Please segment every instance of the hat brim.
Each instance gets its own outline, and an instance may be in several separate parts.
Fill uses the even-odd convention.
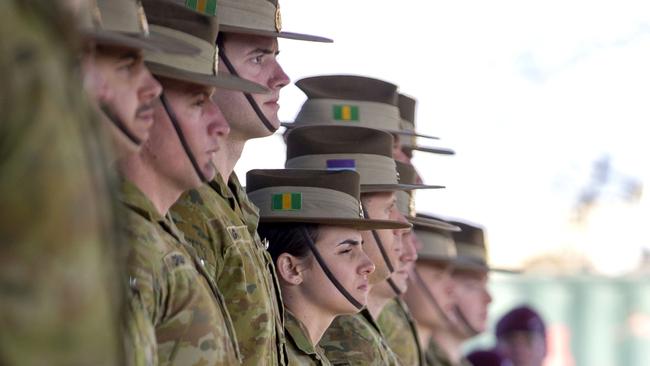
[[[457,258],[453,260],[452,259],[452,263],[454,270],[460,270],[480,272],[494,272],[506,274],[521,274],[522,270],[508,269],[488,266],[483,264],[473,262]]]
[[[151,72],[155,75],[197,84],[202,85],[213,86],[218,88],[238,91],[250,93],[260,93],[267,94],[269,90],[260,85],[244,79],[228,74],[219,72],[217,75],[208,75],[184,70],[154,62],[146,62],[147,66]]]
[[[455,258],[442,256],[430,255],[422,254],[418,253],[417,262],[432,262],[441,263],[447,265],[453,265]]]
[[[385,220],[365,219],[361,218],[357,219],[349,218],[351,219],[324,217],[317,218],[309,217],[260,217],[260,223],[306,223],[336,226],[347,227],[362,231],[370,230],[395,229],[403,229],[412,228],[411,224],[399,221]]]
[[[148,38],[140,35],[128,34],[117,32],[101,30],[86,30],[81,32],[84,37],[94,40],[98,44],[131,48],[157,52],[162,52],[175,54],[192,55],[198,54],[201,50],[189,44],[155,32],[151,32]]]
[[[394,191],[408,191],[420,189],[442,189],[447,187],[438,185],[428,185],[406,184],[369,184],[363,185],[363,183],[360,187],[361,194],[362,193],[389,192]]]
[[[417,146],[412,146],[404,145],[406,146],[401,146],[405,149],[411,151],[416,150],[414,151],[419,151],[436,154],[443,155],[454,155],[456,154],[454,150],[452,149],[445,148],[429,147]]]
[[[219,32],[230,33],[235,33],[255,35],[289,39],[296,40],[325,43],[332,43],[334,40],[324,37],[304,34],[291,32],[278,32],[266,30],[248,28],[229,25],[221,24],[219,28]]]
[[[413,217],[409,216],[411,217],[407,217],[407,220],[415,226],[413,227],[422,227],[426,228],[437,229],[450,232],[461,232],[461,227],[448,223],[444,221],[431,218]]]
[[[394,134],[409,136],[423,137],[424,138],[439,140],[439,137],[432,136],[426,135],[422,135],[414,132],[401,130],[379,129],[380,130],[388,132]],[[323,124],[314,123],[312,124],[298,124],[297,126],[295,122],[281,122],[280,125],[285,128],[289,129],[306,126],[315,126],[319,125],[323,126],[327,126],[334,125],[329,123]]]

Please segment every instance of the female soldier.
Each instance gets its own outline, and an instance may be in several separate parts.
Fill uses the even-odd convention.
[[[359,174],[351,171],[286,170],[254,170],[247,174],[247,189],[249,197],[260,208],[260,223],[258,231],[266,244],[273,259],[280,283],[285,310],[285,328],[288,341],[287,347],[290,365],[330,365],[317,345],[322,335],[336,316],[343,314],[354,314],[366,305],[369,288],[368,275],[374,271],[374,265],[363,250],[360,230],[406,228],[410,225],[397,221],[364,219],[359,200]]]

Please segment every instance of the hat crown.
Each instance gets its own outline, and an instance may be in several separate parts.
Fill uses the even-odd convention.
[[[224,31],[228,31],[230,27],[243,28],[251,30],[258,30],[272,32],[280,32],[282,28],[282,22],[279,3],[273,0],[219,0],[218,2],[220,23],[224,26]]]
[[[211,45],[215,44],[219,29],[217,18],[213,16],[206,15],[200,12],[192,10],[185,6],[165,1],[155,0],[142,0],[150,24],[175,30],[195,37]]]
[[[359,176],[356,172],[350,171],[335,171],[313,170],[289,169],[258,169],[247,172],[246,188],[247,192],[255,191],[266,188],[282,186],[305,187],[320,188],[334,190],[348,195],[358,200],[359,198]]]
[[[295,85],[305,93],[309,99],[334,99],[364,101],[388,104],[396,106],[398,101],[397,85],[378,79],[355,75],[323,75],[304,78],[297,81]]]
[[[449,222],[461,228],[461,231],[452,233],[456,246],[459,263],[464,264],[473,264],[478,265],[487,269],[487,251],[484,236],[484,231],[480,226],[458,221],[451,221]]]
[[[287,160],[297,157],[307,155],[340,154],[362,154],[379,155],[392,158],[392,151],[393,137],[388,133],[381,131],[368,128],[348,126],[306,126],[297,128],[291,130],[287,136]]]
[[[499,320],[496,326],[496,336],[501,337],[505,336],[509,333],[515,331],[519,331],[536,332],[541,334],[545,334],[545,324],[541,317],[535,310],[528,306],[524,305],[511,310]]]
[[[148,35],[148,23],[140,0],[96,0],[92,5],[90,9],[90,17],[95,29],[135,35]]]
[[[414,128],[415,120],[416,101],[415,99],[404,94],[399,94],[398,106],[399,108],[401,118],[411,123]]]

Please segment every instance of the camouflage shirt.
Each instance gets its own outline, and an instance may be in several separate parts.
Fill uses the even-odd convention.
[[[402,366],[417,365],[423,365],[422,353],[420,348],[418,335],[414,321],[406,305],[401,299],[396,297],[385,306],[379,316],[377,322],[379,327],[384,335],[389,346],[395,352]]]
[[[161,216],[145,195],[129,182],[123,182],[120,200],[129,208],[127,234],[132,244],[128,259],[128,271],[131,278],[131,286],[143,305],[155,330],[158,362],[162,365],[233,365],[239,363],[237,347],[230,321],[217,288],[211,283],[203,261],[185,241],[182,234],[174,225],[170,218]]]
[[[383,335],[367,309],[363,309],[359,314],[337,316],[323,336],[319,344],[324,350],[326,356],[333,365],[378,365],[399,365],[397,358],[386,342]]]
[[[307,366],[311,365],[318,366],[329,366],[330,364],[326,357],[322,349],[319,345],[314,346],[311,341],[308,333],[303,324],[289,311],[285,309],[285,327],[287,340],[288,366]]]
[[[245,365],[284,365],[286,353],[284,336],[283,309],[273,262],[265,247],[257,234],[258,210],[248,199],[234,172],[227,186],[219,175],[211,182],[198,189],[187,192],[172,208],[172,215],[177,225],[184,233],[187,240],[206,261],[206,268],[215,279],[227,302],[228,310],[232,318]]]
[[[106,162],[100,151],[98,126],[93,124],[91,111],[82,94],[81,82],[75,72],[76,63],[71,15],[63,12],[58,1],[1,0],[0,8],[0,112],[0,239],[0,365],[116,365],[124,363],[119,335],[121,297],[116,252],[112,236],[111,204],[105,167]]]
[[[442,348],[432,339],[431,339],[428,346],[424,356],[425,358],[425,364],[428,366],[472,366],[472,364],[464,358],[457,364],[452,363],[452,362]]]

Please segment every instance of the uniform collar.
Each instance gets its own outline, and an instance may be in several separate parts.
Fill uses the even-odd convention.
[[[306,354],[313,355],[317,355],[316,349],[312,343],[309,337],[308,332],[302,323],[287,309],[285,309],[285,322],[284,326],[289,336],[292,340],[295,345],[298,349]]]
[[[157,222],[165,220],[163,216],[159,213],[151,201],[139,188],[129,181],[123,178],[120,183],[120,188],[119,197],[120,201],[146,218],[151,221]]]
[[[234,197],[233,196],[227,184],[224,180],[221,174],[217,174],[215,177],[209,184],[213,189],[217,191],[220,196],[226,198],[226,199],[230,198]],[[234,173],[230,175],[234,175]]]

